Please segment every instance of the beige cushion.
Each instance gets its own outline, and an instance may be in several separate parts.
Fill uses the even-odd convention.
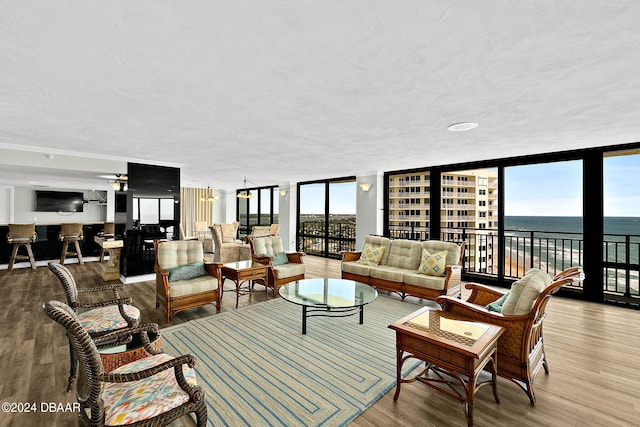
[[[369,266],[377,266],[380,262],[384,254],[385,250],[385,246],[373,246],[369,243],[365,243],[359,260],[357,261],[361,264]]]
[[[305,265],[301,263],[288,263],[277,266],[273,266],[275,277],[278,280],[295,276],[305,274]]]
[[[421,262],[417,272],[423,274],[440,277],[445,275],[446,271],[445,269],[446,263],[447,251],[443,251],[432,254],[426,249],[423,249],[422,252]]]
[[[362,264],[357,261],[351,261],[347,262],[342,262],[342,271],[363,276],[369,276],[369,272],[371,267]]]
[[[410,285],[437,290],[444,290],[445,286],[445,277],[429,276],[431,275],[421,274],[417,272],[408,272],[404,274],[403,280],[405,284]]]
[[[416,241],[399,239],[400,240],[392,240],[387,265],[406,269],[414,271],[417,271],[420,262],[422,251],[421,243]]]
[[[530,313],[536,300],[541,293],[552,281],[551,277],[544,271],[537,269],[531,269],[526,273],[524,277],[513,283],[508,297],[503,306],[502,315],[522,315]]]
[[[376,278],[400,283],[403,282],[403,277],[407,270],[399,267],[387,266],[380,265],[376,267],[371,267],[369,275],[373,278]]]
[[[167,269],[182,265],[200,261],[203,261],[203,244],[199,241],[165,241],[158,244],[157,258],[160,269]]]
[[[284,252],[282,241],[279,236],[266,236],[253,239],[253,246],[254,254],[259,257],[267,255],[273,257],[277,253]]]
[[[203,276],[192,279],[173,282],[169,282],[169,293],[170,297],[177,297],[211,291],[218,289],[218,282],[217,278],[207,275],[208,276]]]

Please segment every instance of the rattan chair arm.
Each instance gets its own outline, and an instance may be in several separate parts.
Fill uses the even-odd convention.
[[[208,275],[216,278],[221,281],[221,269],[223,264],[219,263],[205,263],[204,265]]]
[[[495,301],[504,295],[504,292],[496,290],[484,285],[476,283],[467,283],[464,288],[471,290],[471,295],[467,298],[467,302],[483,306]]]
[[[306,254],[302,252],[294,252],[292,253],[288,253],[286,254],[289,262],[294,263],[299,263],[299,264],[303,263],[302,258]]]
[[[195,357],[189,354],[180,356],[157,365],[140,371],[130,372],[120,374],[116,373],[104,373],[98,376],[99,380],[104,382],[121,383],[136,381],[155,375],[160,372],[173,368],[179,384],[180,382],[180,376],[184,385],[186,381],[182,372],[182,365],[185,364],[191,368],[195,367]]]
[[[359,260],[361,256],[361,251],[339,251],[342,256],[342,262],[346,262],[355,261]]]
[[[125,304],[129,305],[132,303],[132,299],[129,297],[121,298],[92,303],[76,303],[75,307],[82,308],[92,308],[103,307],[113,305],[125,305]]]
[[[253,259],[256,262],[261,263],[259,264],[271,265],[274,258],[270,256],[254,256]]]

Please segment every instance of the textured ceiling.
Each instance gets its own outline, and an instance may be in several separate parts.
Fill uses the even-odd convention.
[[[3,3],[0,21],[0,147],[85,153],[89,157],[120,158],[182,167],[182,185],[234,189],[242,186],[243,175],[257,186],[460,162],[640,141],[640,25],[640,2],[634,1],[436,1],[248,0],[226,1],[85,1],[46,2],[23,0]],[[447,132],[448,124],[463,121],[479,122],[479,127],[469,132]],[[0,184],[8,184],[21,173],[0,162]]]

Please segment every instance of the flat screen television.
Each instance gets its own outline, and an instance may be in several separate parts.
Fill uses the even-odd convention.
[[[84,201],[82,192],[45,191],[36,191],[36,212],[83,212]]]

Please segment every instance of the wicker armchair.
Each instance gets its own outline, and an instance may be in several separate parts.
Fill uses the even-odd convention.
[[[77,288],[74,277],[68,269],[61,264],[48,263],[49,268],[61,282],[68,304],[78,315],[78,320],[82,327],[86,329],[90,337],[95,338],[105,335],[110,332],[126,328],[134,327],[139,324],[140,314],[139,310],[131,305],[131,298],[121,298],[119,292],[124,290],[124,285],[120,283],[89,288]],[[85,302],[78,299],[79,294],[85,294],[108,291],[112,293],[113,299],[97,302]],[[77,356],[70,340],[69,344],[70,354],[70,371],[67,388],[70,392],[77,373]],[[79,313],[79,309],[89,309]]]
[[[214,303],[217,312],[220,312],[221,288],[221,263],[204,263],[204,256],[202,244],[198,241],[155,241],[156,249],[156,261],[155,265],[156,277],[156,308],[163,307],[166,313],[167,322],[171,322],[173,315],[180,311]]]
[[[116,425],[157,426],[168,424],[186,414],[195,413],[198,426],[205,426],[207,421],[207,409],[202,388],[198,386],[194,370],[195,358],[191,354],[175,357],[156,352],[150,343],[148,332],[159,333],[157,324],[150,324],[135,328],[113,332],[94,340],[82,325],[75,312],[66,304],[56,301],[51,301],[43,305],[44,312],[52,319],[64,327],[70,342],[80,361],[80,372],[76,394],[80,409],[78,415],[80,424],[94,426]],[[124,365],[108,373],[104,371],[96,343],[119,342],[133,334],[139,334],[149,356]]]
[[[249,236],[248,239],[251,249],[251,260],[257,263],[269,266],[267,284],[262,280],[256,280],[256,282],[272,288],[274,297],[278,295],[278,291],[279,287],[287,283],[305,278],[305,267],[302,258],[305,254],[301,252],[284,253],[281,237],[277,236],[271,236],[253,237]],[[275,262],[276,255],[286,255],[286,259],[284,263]]]
[[[542,272],[547,278],[548,285],[538,294],[531,295],[533,299],[531,310],[523,314],[508,315],[504,313],[489,311],[486,306],[496,301],[505,294],[482,285],[471,283],[464,285],[473,292],[465,302],[449,296],[441,296],[435,300],[443,306],[443,310],[467,319],[493,324],[504,327],[505,331],[498,341],[498,374],[512,381],[517,385],[528,395],[531,405],[535,405],[533,381],[542,367],[548,375],[549,369],[544,347],[543,334],[543,321],[546,315],[545,309],[550,297],[558,291],[562,286],[583,280],[584,274],[581,267],[574,267],[561,272],[552,279]],[[519,302],[526,298],[523,291]],[[523,280],[530,276],[531,271],[524,276]],[[508,299],[505,304],[509,303]]]

